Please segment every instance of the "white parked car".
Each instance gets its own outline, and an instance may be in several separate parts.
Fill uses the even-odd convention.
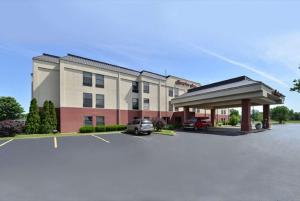
[[[128,122],[127,128],[127,132],[132,133],[136,134],[134,135],[139,135],[141,133],[145,133],[149,135],[154,131],[154,129],[153,125],[151,121],[147,119],[136,119],[129,123]]]

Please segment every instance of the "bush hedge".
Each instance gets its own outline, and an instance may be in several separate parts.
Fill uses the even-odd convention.
[[[102,125],[100,126],[95,126],[97,127],[89,126],[84,126],[80,128],[80,133],[85,133],[98,132],[115,131],[119,131],[126,130],[127,127],[124,125],[110,125],[104,126],[106,125]]]
[[[175,125],[170,124],[166,124],[168,125],[165,125],[164,129],[167,130],[175,130]]]
[[[84,126],[80,128],[80,133],[91,133],[95,131],[94,127],[92,126]]]
[[[10,120],[0,121],[0,137],[13,137],[17,134],[23,133],[23,132],[25,128],[25,123],[22,121]]]
[[[103,126],[96,126],[95,129],[96,132],[105,132],[106,130],[106,126],[102,125]]]

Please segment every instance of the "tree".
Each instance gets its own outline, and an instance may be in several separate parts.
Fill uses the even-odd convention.
[[[278,106],[272,109],[271,110],[271,119],[277,121],[281,124],[285,121],[287,121],[289,118],[289,109],[287,107],[283,106]]]
[[[230,116],[236,115],[234,116],[240,116],[239,111],[234,109],[231,109],[230,112]]]
[[[152,119],[152,122],[156,131],[159,131],[165,127],[166,123],[163,119],[159,118],[154,118],[156,119]]]
[[[251,116],[252,121],[257,121],[262,122],[263,120],[263,113],[258,111],[259,110],[254,110],[253,108]]]
[[[236,115],[232,115],[231,117],[230,115],[229,122],[228,121],[229,125],[234,126],[236,126],[240,121],[240,117]]]
[[[0,121],[7,120],[14,120],[20,118],[21,118],[21,116],[24,111],[20,104],[17,102],[15,98],[11,97],[0,97]]]
[[[238,110],[232,109],[231,108],[230,113],[229,124],[233,126],[236,126],[240,121],[240,115]]]
[[[40,132],[44,134],[50,133],[52,130],[51,120],[49,108],[49,101],[46,100],[44,103],[43,108],[40,113],[41,120],[40,127]]]
[[[57,128],[57,119],[55,107],[53,102],[51,101],[49,101],[49,107],[50,117],[52,130],[56,130]]]
[[[289,109],[289,120],[295,120],[295,114],[292,108],[290,111]]]
[[[40,126],[40,122],[39,109],[37,104],[37,100],[34,98],[33,100],[32,98],[30,105],[29,114],[27,116],[25,126],[25,132],[28,134],[35,134],[39,133]]]
[[[295,85],[289,90],[294,91],[295,91],[299,93],[300,93],[300,79],[296,79],[293,81],[293,85]],[[300,67],[299,68],[300,70]]]

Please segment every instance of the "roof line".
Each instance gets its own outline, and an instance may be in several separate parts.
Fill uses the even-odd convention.
[[[105,62],[104,62],[97,60],[92,59],[80,56],[68,53],[67,55],[73,57],[75,57],[81,59],[85,59],[90,61],[104,64],[117,67],[127,70],[136,72],[140,73],[140,71],[135,70],[128,68],[113,64]]]
[[[140,71],[141,74],[144,72],[153,74],[159,76],[166,78],[166,76],[156,73],[150,71],[144,70]]]
[[[44,56],[47,56],[56,58],[60,58],[60,56],[58,56],[46,53],[43,53]]]
[[[246,76],[239,76],[241,77],[237,77],[221,81],[209,84],[194,88],[188,90],[188,93],[196,91],[198,91],[210,88],[224,85],[233,83],[238,82],[244,80],[253,80]]]

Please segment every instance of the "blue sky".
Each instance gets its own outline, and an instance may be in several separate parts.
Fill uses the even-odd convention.
[[[254,79],[262,81],[277,89],[286,95],[286,105],[296,111],[300,111],[300,94],[288,91],[294,78],[300,78],[300,71],[298,67],[300,63],[300,2],[292,1],[222,1],[116,1],[26,1],[2,0],[0,4],[0,96],[15,96],[27,112],[31,95],[31,85],[32,57],[45,52],[60,56],[71,53],[139,70],[147,70],[163,74],[171,74],[190,79],[205,84],[242,75],[246,75]]]

